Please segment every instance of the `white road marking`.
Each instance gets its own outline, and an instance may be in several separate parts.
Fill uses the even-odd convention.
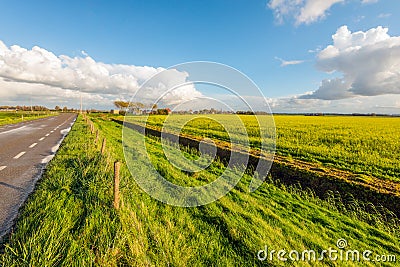
[[[45,139],[45,137],[43,137],[38,140],[41,141]]]
[[[33,143],[33,144],[28,147],[31,148],[32,148],[36,146],[37,144],[38,143]]]
[[[52,154],[49,155],[42,159],[41,163],[46,164],[51,161],[55,154],[59,148],[64,138],[68,133],[71,129],[71,127],[61,130],[60,131],[60,132],[63,136],[56,145],[51,148],[51,150]]]
[[[49,132],[52,133],[55,131],[53,130],[51,131]]]
[[[66,135],[71,129],[71,127],[61,130],[60,131],[61,134]]]
[[[17,155],[13,158],[15,159],[18,159],[26,153],[24,150],[23,152],[21,152]]]
[[[0,171],[4,170],[7,166],[0,166]]]
[[[10,133],[11,132],[20,130],[26,127],[27,126],[24,126],[14,129],[6,131],[0,133],[1,136],[1,134]]]
[[[47,137],[51,134],[47,134],[45,136]]]
[[[51,160],[54,156],[54,154],[50,154],[52,155],[49,155],[42,159],[41,163],[44,164],[46,164],[51,161]]]

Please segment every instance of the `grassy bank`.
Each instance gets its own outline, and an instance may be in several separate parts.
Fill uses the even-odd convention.
[[[10,124],[18,123],[20,122],[33,120],[50,116],[54,116],[58,113],[50,112],[27,112],[23,111],[15,112],[6,112],[2,111],[1,113],[0,111],[0,126]]]
[[[79,118],[55,157],[49,165],[43,178],[23,209],[15,230],[5,244],[0,264],[4,266],[117,266],[121,265],[140,266],[250,266],[282,265],[280,261],[262,262],[257,259],[257,252],[267,246],[271,249],[299,250],[312,249],[319,251],[336,247],[336,241],[340,238],[346,238],[350,249],[364,250],[368,249],[377,254],[400,254],[398,225],[378,214],[365,214],[355,202],[354,209],[342,207],[339,200],[332,197],[327,201],[322,201],[305,192],[291,188],[284,188],[271,182],[263,184],[255,193],[248,193],[249,176],[245,175],[242,181],[228,195],[209,205],[193,208],[173,207],[155,200],[141,190],[129,173],[123,159],[121,136],[121,126],[101,116],[92,116],[96,128],[100,129],[101,137],[107,137],[107,155],[99,154],[99,144],[93,145],[94,135],[90,133],[83,120]],[[147,148],[151,155],[153,164],[158,171],[165,174],[171,182],[194,185],[215,179],[224,167],[216,161],[210,167],[196,175],[190,175],[173,167],[163,155],[159,139],[147,137]],[[122,209],[115,211],[112,207],[112,164],[115,159],[122,160],[121,181]],[[140,150],[132,150],[134,175],[146,177],[151,173],[151,166],[144,164],[146,155]],[[322,262],[293,262],[295,266],[325,265],[350,266],[359,266],[360,263],[344,262],[332,262],[326,259]],[[140,138],[139,133],[132,131],[129,141],[134,145]],[[197,154],[187,151],[187,157],[195,158]],[[366,266],[375,266],[370,262],[362,262]]]
[[[353,172],[396,181],[400,181],[400,132],[400,118],[378,117],[332,116],[297,116],[275,115],[274,119],[276,127],[276,154],[283,156],[318,163],[325,166],[346,170]],[[227,142],[231,140],[234,144],[239,144],[248,137],[250,146],[256,149],[260,146],[260,133],[257,129],[257,122],[255,116],[240,116],[249,134],[237,134],[239,126],[235,115],[204,115],[209,118],[196,118],[203,115],[173,115],[168,118],[166,129],[194,136],[202,136]],[[157,128],[166,127],[163,122],[167,117],[160,115],[151,115],[147,123]],[[265,129],[265,134],[270,132],[269,117],[258,116],[261,127]],[[146,118],[145,116],[131,116],[130,121],[143,123]],[[185,120],[189,123],[182,124]],[[269,140],[264,141],[267,145]]]

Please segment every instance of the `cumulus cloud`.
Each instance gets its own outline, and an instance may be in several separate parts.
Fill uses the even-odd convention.
[[[304,62],[304,60],[292,60],[290,61],[284,60],[278,57],[275,57],[275,59],[279,60],[281,63],[281,65],[279,66],[283,67],[291,65],[295,65],[300,64]]]
[[[343,0],[272,0],[268,2],[268,7],[274,11],[275,18],[278,23],[282,23],[287,18],[295,18],[295,25],[306,24],[310,24],[325,18],[328,11],[333,5],[345,1]]]
[[[31,103],[34,105],[40,105],[50,107],[58,106],[78,107],[79,105],[81,94],[83,99],[84,108],[104,108],[109,107],[112,101],[116,99],[116,95],[96,94],[81,92],[82,93],[72,90],[64,89],[40,84],[28,83],[19,83],[7,81],[0,77],[0,93],[1,105],[30,105]]]
[[[302,98],[336,99],[352,97],[358,95],[367,96],[371,96],[387,94],[400,94],[400,37],[396,36],[390,36],[387,28],[379,26],[365,31],[351,32],[347,26],[341,26],[332,37],[333,44],[329,45],[318,54],[317,59],[317,67],[321,70],[329,73],[336,72],[342,73],[344,77],[328,80],[324,80],[316,91],[310,94],[302,96]]]
[[[354,95],[350,92],[348,90],[349,85],[347,81],[343,79],[339,78],[334,78],[336,79],[326,79],[322,81],[320,86],[319,89],[314,92],[308,93],[300,97],[301,98],[305,99],[309,98],[311,99],[334,100],[348,98],[353,96]]]
[[[41,85],[45,87],[84,92],[84,93],[122,96],[129,99],[147,79],[164,70],[163,68],[157,68],[145,66],[140,66],[116,64],[106,64],[101,62],[97,62],[83,51],[81,53],[84,57],[71,57],[64,55],[56,55],[45,49],[35,46],[31,50],[15,45],[8,47],[0,40],[0,76],[4,81],[13,82],[13,87],[18,87],[21,83],[36,84]],[[154,94],[162,94],[167,87],[170,80],[178,80],[184,83],[188,77],[188,73],[169,70],[154,84],[144,90],[147,93],[142,96]],[[184,99],[201,95],[193,86],[189,85],[179,89],[179,93],[175,93],[170,99],[175,102]]]

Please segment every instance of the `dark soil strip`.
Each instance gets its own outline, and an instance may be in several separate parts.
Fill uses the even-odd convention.
[[[356,174],[331,168],[327,169],[323,168],[319,165],[311,163],[295,160],[290,160],[276,155],[270,170],[270,175],[286,185],[301,185],[302,189],[309,188],[319,197],[322,198],[326,197],[328,192],[337,192],[342,196],[350,194],[356,199],[365,203],[369,202],[376,206],[382,206],[388,209],[400,218],[400,184],[391,181],[370,177],[363,176]],[[216,143],[217,149],[216,155],[224,162],[228,162],[235,165],[248,161],[247,167],[251,169],[256,169],[257,164],[261,163],[268,164],[267,159],[252,153],[246,153],[242,151],[234,150],[229,147]],[[187,147],[198,149],[201,139],[170,133],[162,132],[163,137],[170,141],[175,142]],[[157,129],[142,126],[113,119],[113,121],[135,130],[143,134],[161,137],[161,132]],[[236,160],[230,162],[232,157]],[[208,145],[203,143],[203,147]],[[342,201],[346,201],[345,197]]]

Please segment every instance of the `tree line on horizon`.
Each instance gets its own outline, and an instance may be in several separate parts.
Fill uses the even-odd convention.
[[[62,109],[61,107],[57,105],[54,109],[49,109],[48,107],[37,105],[33,106],[29,106],[21,105],[14,106],[2,105],[4,106],[0,106],[0,110],[7,111],[50,111],[52,110],[62,112],[71,112],[76,111],[78,110],[71,108],[66,107],[68,106],[64,106]]]

